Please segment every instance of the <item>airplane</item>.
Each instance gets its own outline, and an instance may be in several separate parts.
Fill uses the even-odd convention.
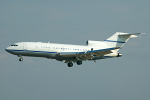
[[[144,34],[142,33],[130,33],[116,32],[116,33],[107,39],[103,41],[99,41],[87,40],[86,45],[80,45],[62,44],[53,43],[47,42],[49,43],[37,42],[21,42],[15,43],[12,45],[6,48],[5,50],[10,53],[19,57],[19,61],[23,61],[23,56],[40,57],[42,57],[50,59],[55,59],[59,61],[64,61],[64,63],[67,63],[68,67],[72,67],[73,65],[73,63],[77,63],[77,65],[81,65],[83,60],[84,61],[91,60],[95,62],[96,60],[110,58],[116,57],[120,57],[123,55],[119,53],[118,50],[123,47],[124,44],[131,38],[139,37],[136,35],[140,34]]]

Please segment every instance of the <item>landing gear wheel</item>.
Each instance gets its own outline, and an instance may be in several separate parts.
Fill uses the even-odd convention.
[[[19,60],[20,62],[23,61],[23,58],[20,58]]]
[[[77,62],[77,65],[81,65],[82,63],[81,59],[80,61],[79,59]]]
[[[68,64],[68,67],[72,67],[73,65],[72,61],[71,63],[70,61]]]

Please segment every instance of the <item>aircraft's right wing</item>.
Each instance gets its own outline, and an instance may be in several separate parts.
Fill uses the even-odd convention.
[[[58,53],[59,56],[66,57],[75,57],[82,58],[84,60],[92,59],[93,57],[93,55],[100,56],[102,56],[106,54],[113,53],[111,50],[119,49],[119,47],[113,47],[115,48],[110,48],[104,49],[94,50],[83,52],[71,52],[67,53],[69,52],[65,53],[67,52],[62,53]]]

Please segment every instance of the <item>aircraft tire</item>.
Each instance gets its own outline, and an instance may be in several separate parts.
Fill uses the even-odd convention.
[[[82,63],[81,59],[80,61],[79,59],[77,62],[77,65],[81,65]]]
[[[19,60],[20,62],[23,61],[23,58],[20,58]]]
[[[73,65],[72,61],[71,63],[70,61],[68,64],[68,67],[72,67]]]

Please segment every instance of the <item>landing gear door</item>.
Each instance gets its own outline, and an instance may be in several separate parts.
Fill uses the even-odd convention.
[[[23,43],[23,49],[26,50],[27,50],[27,44],[25,43]]]

